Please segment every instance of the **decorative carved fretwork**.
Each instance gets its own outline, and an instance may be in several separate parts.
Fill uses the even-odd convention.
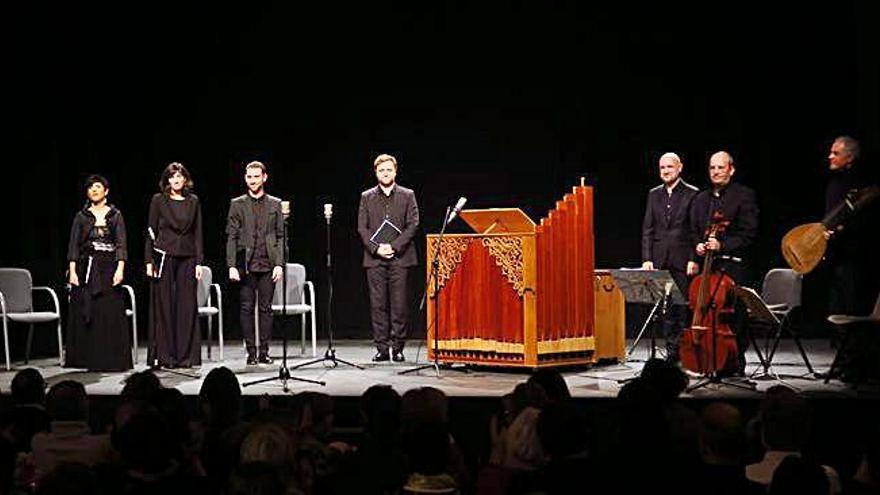
[[[463,254],[467,249],[472,239],[464,237],[444,237],[438,257],[439,261],[438,268],[438,284],[442,288],[452,275],[458,265],[462,262]],[[437,240],[436,238],[429,238],[428,247],[431,253],[435,252]],[[432,279],[429,293],[432,298],[436,291]]]
[[[494,258],[496,263],[501,269],[502,273],[521,297],[524,292],[523,255],[523,243],[521,237],[507,236],[494,236],[482,238],[482,243],[489,251],[490,255]]]

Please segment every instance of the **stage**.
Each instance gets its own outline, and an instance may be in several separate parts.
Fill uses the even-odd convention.
[[[439,379],[432,366],[412,374],[400,375],[401,371],[426,363],[424,343],[412,341],[405,351],[407,361],[403,363],[372,363],[371,358],[375,352],[369,340],[343,340],[336,343],[337,357],[364,366],[361,370],[341,364],[335,369],[318,363],[291,371],[291,376],[326,382],[325,386],[293,380],[288,380],[288,392],[284,390],[279,380],[241,387],[246,396],[294,394],[305,390],[318,391],[337,397],[357,397],[374,384],[389,384],[402,394],[409,389],[426,386],[435,387],[456,398],[497,398],[509,392],[529,376],[528,371],[485,367],[470,368],[465,372],[441,368]],[[876,391],[857,389],[835,380],[828,383],[811,377],[792,340],[783,340],[773,361],[772,372],[779,375],[749,380],[740,379],[730,380],[747,388],[712,383],[684,395],[696,399],[760,399],[764,390],[776,384],[786,384],[813,398],[851,398],[876,395]],[[186,395],[197,395],[205,377],[215,366],[226,366],[235,372],[241,384],[277,376],[280,366],[281,342],[272,342],[271,355],[277,359],[273,365],[246,366],[244,348],[235,340],[226,342],[224,361],[206,359],[206,348],[203,344],[203,365],[199,368],[156,372],[165,386],[177,388]],[[573,397],[580,399],[605,399],[615,397],[627,378],[637,376],[649,351],[648,343],[643,341],[627,362],[574,369],[561,369]],[[59,367],[53,358],[31,360],[29,366],[39,368],[50,386],[58,381],[70,379],[82,382],[91,396],[114,396],[119,394],[130,372],[106,373],[79,371]],[[835,353],[826,339],[803,340],[813,368],[819,372],[827,371]],[[298,354],[300,347],[293,345],[294,354],[288,359],[288,366],[292,367],[312,359]],[[8,391],[16,370],[0,373],[0,390]],[[748,353],[747,375],[760,366],[756,354],[750,349]],[[139,348],[138,371],[145,369],[146,347]],[[319,341],[318,348],[320,357],[326,348],[326,341]],[[700,382],[700,376],[691,374],[691,386]],[[19,360],[16,369],[27,367]],[[213,347],[214,359],[218,354],[218,349]]]

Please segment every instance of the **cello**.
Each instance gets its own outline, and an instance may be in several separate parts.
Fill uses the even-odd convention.
[[[680,343],[680,359],[683,367],[697,373],[716,373],[736,368],[738,351],[736,337],[728,324],[718,316],[722,314],[730,315],[733,311],[733,297],[732,290],[736,282],[725,272],[713,272],[714,251],[707,250],[701,274],[696,276],[690,283],[688,294],[693,315],[690,327],[683,330]],[[706,238],[714,238],[725,229],[730,222],[719,212],[715,212],[706,231]]]

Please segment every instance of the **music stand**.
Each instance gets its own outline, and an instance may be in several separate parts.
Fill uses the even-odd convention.
[[[670,304],[685,304],[684,297],[678,289],[668,270],[646,270],[638,268],[607,269],[624,295],[626,302],[652,304],[652,308],[650,312],[624,358],[623,365],[630,361],[641,361],[630,358],[646,331],[650,328],[650,348],[647,361],[656,357],[656,325],[662,321]],[[634,380],[638,374],[632,377],[621,379],[612,379],[619,383],[624,383]],[[586,378],[603,379],[610,379],[593,375],[579,375]],[[667,297],[665,287],[669,287],[669,293]]]
[[[753,334],[749,329],[749,339],[754,347],[760,362],[760,366],[755,368],[749,379],[757,379],[769,377],[784,383],[782,377],[808,379],[807,376],[787,375],[781,375],[771,371],[773,358],[778,346],[785,321],[778,318],[778,317],[755,290],[748,287],[737,286],[732,289],[736,297],[746,306],[750,322],[768,326],[771,330],[776,329],[772,349],[766,344],[763,354]],[[814,374],[812,367],[800,342],[795,340],[800,352],[810,374]],[[762,372],[758,374],[762,367]]]
[[[624,362],[636,360],[631,358],[646,331],[650,328],[651,347],[649,353],[649,359],[656,358],[656,327],[658,323],[662,322],[661,317],[665,316],[669,305],[685,305],[686,302],[668,270],[650,270],[621,268],[616,270],[609,270],[624,295],[626,302],[635,303],[654,304],[649,314],[626,354]],[[668,299],[665,290],[666,286],[670,287]]]

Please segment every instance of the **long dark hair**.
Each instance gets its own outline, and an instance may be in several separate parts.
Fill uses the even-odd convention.
[[[170,186],[168,182],[173,175],[178,172],[184,177],[186,181],[181,194],[185,196],[194,188],[194,183],[187,169],[180,162],[172,162],[167,165],[162,174],[159,183],[159,188],[162,193],[170,194]]]

